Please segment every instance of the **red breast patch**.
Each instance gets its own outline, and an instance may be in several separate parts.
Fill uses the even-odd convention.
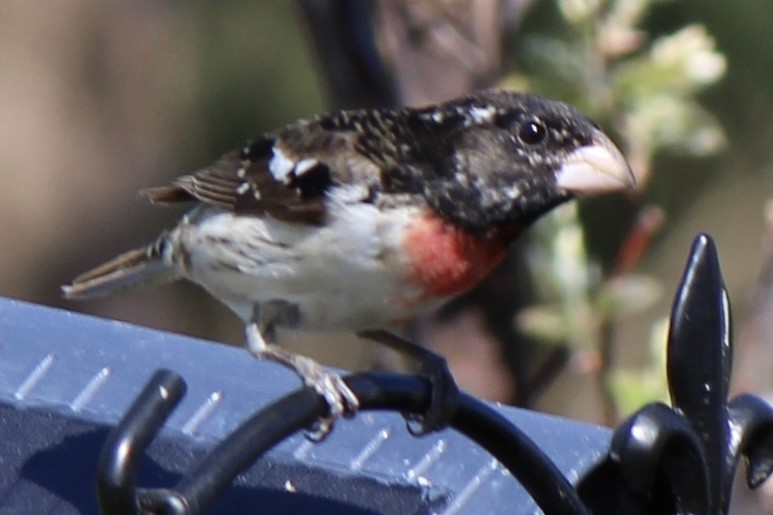
[[[443,297],[456,295],[470,288],[479,282],[504,256],[507,248],[507,237],[490,237],[472,234],[449,223],[434,215],[425,215],[408,229],[404,241],[404,247],[413,269],[409,277],[412,283],[418,283],[428,296]]]

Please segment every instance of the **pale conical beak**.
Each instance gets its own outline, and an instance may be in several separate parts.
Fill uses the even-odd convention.
[[[635,177],[628,163],[622,153],[610,139],[602,132],[596,129],[592,139],[593,143],[579,148],[568,155],[564,163],[556,173],[556,180],[557,186],[569,192],[579,194],[592,194],[616,191],[635,187],[636,182]]]

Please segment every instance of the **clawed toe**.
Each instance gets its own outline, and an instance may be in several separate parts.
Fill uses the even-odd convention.
[[[431,386],[430,403],[423,414],[404,413],[409,432],[417,436],[443,429],[449,425],[457,407],[458,402],[459,390],[444,358],[426,348],[397,336],[387,331],[379,330],[371,330],[358,333],[362,337],[370,339],[385,345],[401,354],[406,355],[419,363],[419,375],[429,380]]]
[[[431,387],[430,402],[425,412],[421,414],[407,413],[402,414],[406,420],[408,431],[413,435],[418,436],[441,430],[449,426],[456,410],[458,402],[459,390],[448,367],[445,359],[428,351],[421,364],[418,375],[429,380]]]
[[[303,371],[298,370],[305,384],[313,389],[324,398],[329,408],[328,415],[319,419],[306,433],[306,437],[311,440],[317,442],[325,438],[333,428],[336,421],[342,417],[352,417],[359,408],[359,400],[340,375],[327,371],[311,359],[303,358],[309,362],[304,364]]]

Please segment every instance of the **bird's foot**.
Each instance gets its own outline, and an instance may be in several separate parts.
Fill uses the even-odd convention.
[[[309,440],[317,442],[323,440],[331,431],[336,421],[342,417],[352,417],[359,408],[359,401],[357,397],[348,386],[340,375],[329,371],[312,359],[298,355],[293,355],[293,362],[291,366],[299,375],[306,385],[314,389],[318,394],[324,398],[329,408],[328,415],[317,420],[310,430],[306,430],[306,436]]]
[[[257,325],[251,323],[247,328],[247,337],[248,347],[251,353],[259,358],[271,360],[295,371],[302,380],[305,385],[313,389],[324,398],[328,406],[328,414],[317,421],[305,434],[308,439],[317,442],[323,440],[331,431],[336,421],[342,417],[351,417],[356,413],[359,407],[359,400],[345,382],[341,376],[327,370],[313,359],[293,353],[274,344],[267,343]]]
[[[428,380],[431,386],[430,403],[423,414],[403,413],[410,433],[417,436],[444,429],[449,425],[456,411],[458,403],[459,390],[444,358],[424,347],[404,339],[384,330],[359,331],[358,336],[375,341],[386,346],[411,359],[419,364],[418,374]]]

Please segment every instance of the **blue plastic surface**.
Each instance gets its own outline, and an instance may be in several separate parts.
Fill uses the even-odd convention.
[[[241,349],[102,319],[0,298],[0,511],[11,513],[97,513],[93,472],[102,441],[155,370],[164,367],[180,373],[189,385],[187,394],[150,450],[139,475],[140,486],[171,486],[193,462],[259,408],[300,386],[294,374],[275,364],[258,361]],[[256,512],[330,513],[537,513],[538,509],[517,482],[483,449],[451,430],[419,438],[408,435],[402,417],[388,413],[361,413],[351,420],[341,422],[324,442],[312,445],[299,434],[283,442],[238,479],[227,495],[214,508],[213,513]],[[500,411],[532,437],[546,452],[575,484],[606,457],[610,436],[608,429],[501,406]]]

